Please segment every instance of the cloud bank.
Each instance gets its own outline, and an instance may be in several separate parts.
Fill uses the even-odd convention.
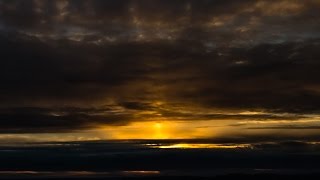
[[[92,128],[102,125],[124,125],[136,120],[169,119],[193,121],[223,119],[249,120],[296,120],[312,115],[317,116],[320,109],[319,63],[320,33],[320,5],[317,0],[297,1],[281,0],[277,1],[251,0],[240,1],[230,0],[225,1],[191,0],[139,0],[108,1],[100,0],[59,0],[55,1],[35,0],[0,0],[0,82],[0,133],[20,133],[67,132]],[[313,124],[306,126],[294,126],[299,129],[318,129],[318,125]],[[265,129],[290,128],[293,126],[279,127],[269,126]],[[259,114],[242,114],[249,111]]]

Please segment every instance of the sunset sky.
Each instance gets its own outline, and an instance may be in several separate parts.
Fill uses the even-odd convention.
[[[320,105],[319,63],[320,51],[320,2],[316,0],[299,1],[293,0],[263,1],[242,0],[215,1],[205,0],[196,1],[188,0],[120,0],[59,0],[55,1],[37,0],[0,0],[0,44],[1,48],[0,75],[1,80],[0,99],[0,140],[7,140],[60,140],[123,139],[228,138],[267,136],[276,135],[280,138],[309,138],[313,141],[318,140],[320,125],[319,109]]]
[[[295,142],[307,146],[320,145],[320,0],[314,0],[0,0],[0,144],[13,144],[17,145],[29,142],[82,142],[112,140],[154,140],[175,142],[163,146],[158,144],[144,144],[160,148],[236,148],[241,147],[254,148],[265,143],[280,144],[284,142]]]

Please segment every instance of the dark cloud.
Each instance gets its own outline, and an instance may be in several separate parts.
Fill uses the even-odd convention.
[[[41,108],[22,108],[0,109],[0,120],[1,124],[0,133],[48,133],[69,132],[73,132],[79,130],[91,129],[103,124],[108,125],[123,125],[128,123],[128,121],[133,119],[133,115],[126,112],[115,112],[115,109],[111,107],[110,108],[106,107],[102,109],[88,108],[59,108],[55,109]]]
[[[297,120],[307,114],[319,114],[320,100],[319,72],[320,20],[320,4],[316,0],[302,1],[253,1],[249,0],[243,1],[171,0],[141,1],[127,0],[123,1],[81,0],[73,1],[61,0],[57,1],[1,0],[0,5],[0,102],[1,111],[0,118],[1,132],[44,132],[65,131],[90,128],[97,124],[125,124],[138,118],[149,120],[159,116],[164,119],[193,120],[238,119],[258,120],[283,119]],[[52,112],[60,111],[58,107],[68,107],[61,116],[53,116]],[[241,111],[258,111],[264,113],[253,115],[242,115]],[[147,110],[150,114],[136,115]],[[103,107],[109,106],[116,109],[107,110]],[[91,111],[104,111],[99,114]],[[23,107],[39,107],[29,109]]]
[[[280,1],[269,1],[261,0],[257,1],[247,0],[241,2],[233,0],[222,1],[194,0],[177,0],[173,1],[168,0],[138,1],[133,0],[115,1],[86,0],[74,1],[69,0],[49,1],[27,0],[28,1],[15,0],[9,1],[3,0],[1,3],[1,15],[2,23],[6,25],[6,29],[13,29],[30,34],[42,35],[45,37],[67,37],[72,39],[76,36],[82,40],[86,37],[95,37],[95,42],[114,40],[127,41],[127,40],[182,39],[188,39],[200,41],[209,41],[220,44],[236,45],[243,44],[256,44],[262,41],[275,42],[282,42],[291,39],[301,40],[306,38],[319,37],[319,27],[317,27],[319,7],[319,3],[315,0],[311,0],[303,2],[282,0]],[[96,33],[100,36],[91,36]]]

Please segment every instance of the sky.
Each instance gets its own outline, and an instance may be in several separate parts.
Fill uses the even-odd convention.
[[[319,78],[320,58],[320,1],[316,0],[299,1],[293,0],[122,0],[0,0],[0,133],[0,142],[75,141],[129,139],[230,139],[236,142],[251,143],[262,141],[285,141],[294,140],[306,143],[320,142],[320,83]]]

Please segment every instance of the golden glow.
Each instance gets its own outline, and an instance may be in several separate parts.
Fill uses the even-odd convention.
[[[167,133],[166,133],[164,128],[162,124],[162,123],[157,122],[155,123],[153,129],[154,127],[154,132],[155,132],[153,136],[154,139],[164,139],[168,138]]]
[[[155,128],[157,129],[161,129],[162,128],[162,124],[160,123],[155,123]]]
[[[103,139],[126,139],[124,140],[133,139],[187,139],[210,138],[233,136],[242,135],[266,135],[271,134],[288,135],[293,134],[297,135],[302,135],[307,133],[311,135],[319,132],[313,129],[301,131],[300,129],[290,129],[290,131],[284,131],[281,129],[274,128],[260,129],[267,125],[272,127],[283,126],[307,126],[318,125],[320,121],[317,117],[312,117],[312,119],[307,118],[293,121],[289,120],[276,120],[272,119],[260,121],[258,120],[249,120],[239,121],[238,119],[222,120],[194,120],[190,121],[174,120],[154,120],[138,121],[122,126],[103,126],[96,130],[101,133],[97,136]],[[241,114],[257,114],[260,112],[244,112]],[[207,145],[200,145],[203,147]],[[104,137],[101,137],[102,133]]]
[[[219,132],[223,132],[223,128],[217,127],[215,125],[219,125],[219,121],[212,122],[210,121],[198,121],[195,123],[192,121],[176,121],[172,120],[172,121],[166,120],[168,121],[154,121],[138,122],[134,122],[124,126],[107,126],[101,127],[101,131],[105,133],[107,139],[186,139],[201,138],[212,137]],[[214,127],[211,123],[215,123]]]
[[[89,130],[76,131],[71,133],[44,133],[39,136],[36,134],[0,134],[0,140],[2,143],[23,142],[43,142],[52,141],[56,142],[75,141],[108,140],[112,139],[117,140],[148,139],[204,139],[208,138],[212,139],[224,137],[253,136],[267,136],[276,134],[279,136],[292,136],[297,137],[314,136],[319,134],[318,129],[309,128],[303,129],[294,127],[315,127],[319,126],[320,118],[318,115],[304,115],[304,117],[296,120],[285,119],[286,115],[290,118],[291,114],[273,114],[275,115],[284,116],[284,118],[280,120],[276,119],[265,119],[261,120],[257,119],[245,119],[241,120],[237,119],[207,120],[200,120],[194,119],[190,120],[168,119],[160,115],[153,119],[144,118],[144,116],[153,116],[159,112],[145,111],[136,115],[137,119],[141,119],[140,121],[134,120],[127,124],[121,125],[104,125],[98,126]],[[172,144],[168,146],[163,145],[161,148],[235,148],[229,145],[225,146],[209,144]],[[221,112],[221,114],[226,114],[231,116],[239,114],[251,116],[252,115],[267,114],[263,112],[244,111],[240,112]],[[177,108],[176,111],[183,113],[189,113]],[[162,102],[156,102],[156,106],[162,106]],[[198,113],[207,113],[200,110],[193,112]],[[115,112],[122,111],[121,109],[114,109]],[[54,113],[53,116],[59,116],[60,114]],[[285,131],[280,128],[285,126]],[[159,146],[159,144],[155,144],[154,146]],[[153,145],[147,145],[150,147]]]
[[[248,148],[251,146],[248,144],[244,144],[232,145],[214,144],[197,144],[177,143],[179,144],[161,145],[159,146],[155,145],[151,145],[151,147],[159,148],[164,149],[227,149],[244,148]]]

